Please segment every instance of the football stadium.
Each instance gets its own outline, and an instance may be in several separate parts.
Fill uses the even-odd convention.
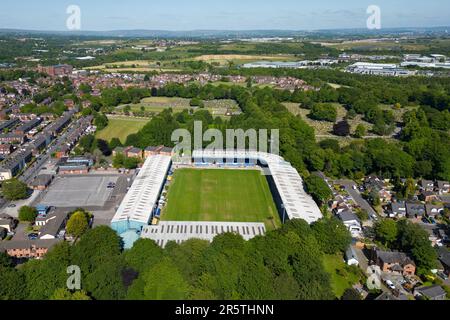
[[[268,230],[276,229],[284,222],[290,219],[302,219],[310,223],[317,221],[322,215],[317,205],[303,188],[303,181],[297,171],[281,157],[272,154],[253,151],[219,151],[194,151],[191,163],[173,163],[172,157],[165,155],[153,155],[148,157],[111,222],[111,226],[123,238],[126,248],[130,248],[139,237],[148,238],[154,240],[163,247],[170,241],[181,242],[193,238],[203,239],[212,241],[215,235],[227,232],[239,233],[246,239],[262,235]]]

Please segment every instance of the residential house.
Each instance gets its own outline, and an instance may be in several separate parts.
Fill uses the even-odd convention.
[[[8,133],[6,134],[0,134],[0,143],[17,144],[23,144],[25,141],[25,136],[24,134],[20,134]]]
[[[439,260],[443,266],[444,272],[447,276],[450,276],[450,252],[447,248],[443,247],[442,246],[439,250]]]
[[[34,258],[39,259],[43,258],[52,247],[61,242],[62,241],[58,239],[54,239],[46,240],[38,239],[40,240],[18,240],[6,241],[0,242],[0,251],[3,249],[9,256],[20,259],[21,258]]]
[[[405,201],[396,201],[398,202],[393,202],[389,205],[388,210],[390,219],[391,218],[402,218],[406,217],[407,210],[406,209],[406,205]]]
[[[419,199],[422,201],[428,202],[432,202],[438,199],[438,195],[433,191],[429,191],[423,190],[420,192]]]
[[[406,205],[407,217],[410,219],[419,219],[421,218],[426,214],[425,207],[422,203],[411,202],[407,202]]]
[[[68,212],[63,212],[59,210],[55,210],[44,216],[40,218],[40,222],[42,227],[39,231],[39,239],[57,239],[59,235],[61,230],[65,228],[68,218]]]
[[[26,135],[30,130],[38,126],[42,121],[42,119],[40,118],[36,118],[32,120],[27,122],[26,122],[20,126],[15,129],[14,132],[16,134]]]
[[[376,192],[381,200],[381,201],[385,202],[389,202],[392,200],[392,196],[391,192],[387,189],[387,186],[384,181],[379,178],[375,176],[368,176],[364,181],[364,189],[370,193],[372,192]]]
[[[437,184],[437,188],[440,195],[445,194],[446,194],[450,193],[450,182],[446,181],[438,181]]]
[[[142,149],[137,148],[133,147],[127,151],[127,152],[126,156],[130,158],[138,158],[142,159],[143,155],[142,157],[143,152]]]
[[[0,227],[1,227],[7,230],[7,232],[11,232],[15,229],[17,222],[14,218],[6,214],[1,214],[0,217]]]
[[[428,180],[422,180],[419,182],[419,186],[421,190],[428,191],[434,191],[435,186],[434,181]]]
[[[118,147],[113,150],[113,156],[115,156],[118,154],[122,154],[126,156],[126,157],[141,158],[142,158],[143,154],[143,152],[141,149],[130,146],[129,147],[121,148],[123,147]]]
[[[362,228],[360,220],[358,218],[355,213],[351,212],[349,209],[338,214],[339,219],[341,220],[351,233],[352,237],[357,238],[361,237],[362,235]]]
[[[404,253],[400,252],[395,252],[383,251],[375,249],[373,253],[374,253],[373,261],[380,267],[383,272],[392,273],[396,273],[404,275],[414,275],[416,270],[416,266],[414,262]]]
[[[432,300],[446,300],[446,292],[441,286],[437,285],[432,285],[434,286],[420,287],[415,289],[414,292],[414,296],[419,299]]]
[[[357,266],[359,265],[359,261],[355,250],[352,246],[349,246],[345,253],[345,260],[347,264],[348,265],[352,266],[353,265]]]
[[[25,168],[26,164],[32,159],[32,153],[30,149],[23,149],[19,151],[12,154],[4,161],[0,167],[0,180],[7,180],[11,179],[17,175],[21,170]]]
[[[442,205],[438,205],[426,204],[425,207],[426,211],[426,215],[430,217],[435,217],[440,215],[443,214],[444,210],[444,208]]]
[[[10,144],[0,144],[0,155],[8,155],[12,153],[13,151],[13,146]]]

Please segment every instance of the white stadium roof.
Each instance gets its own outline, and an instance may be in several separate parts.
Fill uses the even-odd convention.
[[[156,205],[168,171],[169,171],[171,163],[171,156],[157,155],[148,157],[131,187],[126,195],[111,222],[132,221],[147,224],[149,221]]]
[[[215,159],[220,161],[222,159],[246,159],[257,160],[264,164],[267,164],[268,168],[273,179],[286,211],[287,216],[291,219],[302,219],[310,223],[312,223],[322,218],[323,216],[319,208],[311,196],[306,193],[303,186],[303,181],[296,169],[292,167],[290,163],[286,162],[282,157],[264,152],[250,151],[203,150],[193,151],[193,159]]]

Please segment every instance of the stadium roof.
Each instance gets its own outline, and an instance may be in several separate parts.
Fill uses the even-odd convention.
[[[215,159],[219,161],[223,159],[247,159],[259,161],[267,166],[274,181],[289,219],[302,219],[310,223],[312,223],[322,218],[322,214],[319,208],[311,196],[306,193],[303,186],[303,181],[296,169],[292,167],[291,163],[285,161],[282,157],[268,153],[253,151],[248,151],[198,150],[193,152],[193,159]]]
[[[148,224],[154,209],[157,204],[158,198],[164,183],[166,175],[171,165],[171,156],[156,155],[148,157],[116,213],[111,222],[127,221],[131,221]]]

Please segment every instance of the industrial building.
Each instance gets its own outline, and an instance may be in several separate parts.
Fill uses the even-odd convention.
[[[151,218],[157,207],[160,196],[166,180],[166,178],[172,163],[171,156],[156,155],[147,158],[143,166],[140,170],[131,187],[121,204],[111,222],[111,227],[120,234],[123,234],[130,230],[135,230],[139,232],[150,223]]]
[[[292,219],[303,219],[309,223],[313,223],[323,217],[319,208],[311,196],[306,193],[303,186],[303,181],[296,169],[292,167],[290,163],[285,161],[282,157],[268,153],[253,151],[229,151],[223,150],[207,151],[202,150],[193,152],[194,166],[207,166],[212,164],[221,167],[232,166],[230,167],[242,166],[246,167],[260,164],[267,172],[267,178],[270,187],[282,221],[286,221]]]
[[[369,75],[390,76],[412,76],[417,74],[417,71],[412,70],[408,70],[400,68],[395,64],[384,64],[376,63],[358,62],[354,64],[349,66],[345,69],[349,72],[359,74]]]

